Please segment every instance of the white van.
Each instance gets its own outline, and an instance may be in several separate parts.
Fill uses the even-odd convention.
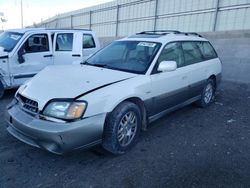
[[[0,99],[6,89],[15,88],[19,86],[32,77],[44,68],[49,65],[78,64],[100,49],[100,43],[93,31],[89,30],[53,30],[34,28],[30,29],[19,29],[6,31],[0,34]]]

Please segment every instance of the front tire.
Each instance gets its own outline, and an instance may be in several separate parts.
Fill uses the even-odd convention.
[[[201,95],[201,99],[198,101],[197,102],[198,106],[202,107],[203,108],[204,108],[208,106],[214,101],[215,97],[216,86],[215,85],[215,80],[213,79],[208,79],[205,86],[202,91]]]
[[[105,125],[103,136],[103,141],[102,145],[104,149],[112,153],[117,155],[125,153],[135,145],[140,133],[142,122],[141,115],[139,107],[135,104],[134,103],[125,101],[118,105],[113,111],[107,118]]]

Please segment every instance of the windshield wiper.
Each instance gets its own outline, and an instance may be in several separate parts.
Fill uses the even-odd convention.
[[[86,61],[84,62],[79,63],[82,65],[87,65],[99,67],[104,68],[111,68],[106,64],[92,64]]]
[[[108,68],[110,67],[106,64],[91,64],[94,66],[104,68]]]

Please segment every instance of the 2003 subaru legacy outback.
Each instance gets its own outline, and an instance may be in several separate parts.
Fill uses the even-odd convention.
[[[78,149],[89,147],[101,143],[105,149],[115,154],[123,154],[134,145],[139,135],[141,129],[146,129],[147,124],[167,113],[185,105],[196,102],[202,107],[206,107],[213,101],[216,88],[221,77],[221,63],[215,51],[209,42],[201,36],[195,33],[184,33],[177,31],[150,31],[139,33],[133,36],[116,41],[98,52],[81,65],[49,67],[42,71],[27,83],[19,88],[12,103],[7,108],[8,132],[18,139],[28,144],[59,154]]]

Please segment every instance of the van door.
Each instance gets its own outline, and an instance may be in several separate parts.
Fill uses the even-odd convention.
[[[159,113],[165,110],[175,106],[187,100],[188,80],[186,70],[184,63],[183,51],[179,42],[174,42],[166,45],[166,47],[162,51],[159,57],[153,73],[151,76],[152,88],[153,99],[154,109],[153,113],[150,113],[150,115],[154,115]],[[163,61],[176,61],[177,65],[177,70],[170,72],[157,72],[158,64]]]
[[[54,58],[54,63],[55,65],[72,64],[79,64],[82,60],[83,56],[82,51],[82,43],[83,37],[81,32],[70,32],[64,31],[66,32],[56,32],[54,36],[53,50]]]
[[[52,49],[52,43],[51,38],[49,33],[44,32],[42,33],[34,33],[29,35],[23,42],[13,56],[10,57],[9,62],[11,74],[13,78],[13,84],[14,86],[18,86],[22,84],[24,82],[32,77],[47,66],[53,64]]]

